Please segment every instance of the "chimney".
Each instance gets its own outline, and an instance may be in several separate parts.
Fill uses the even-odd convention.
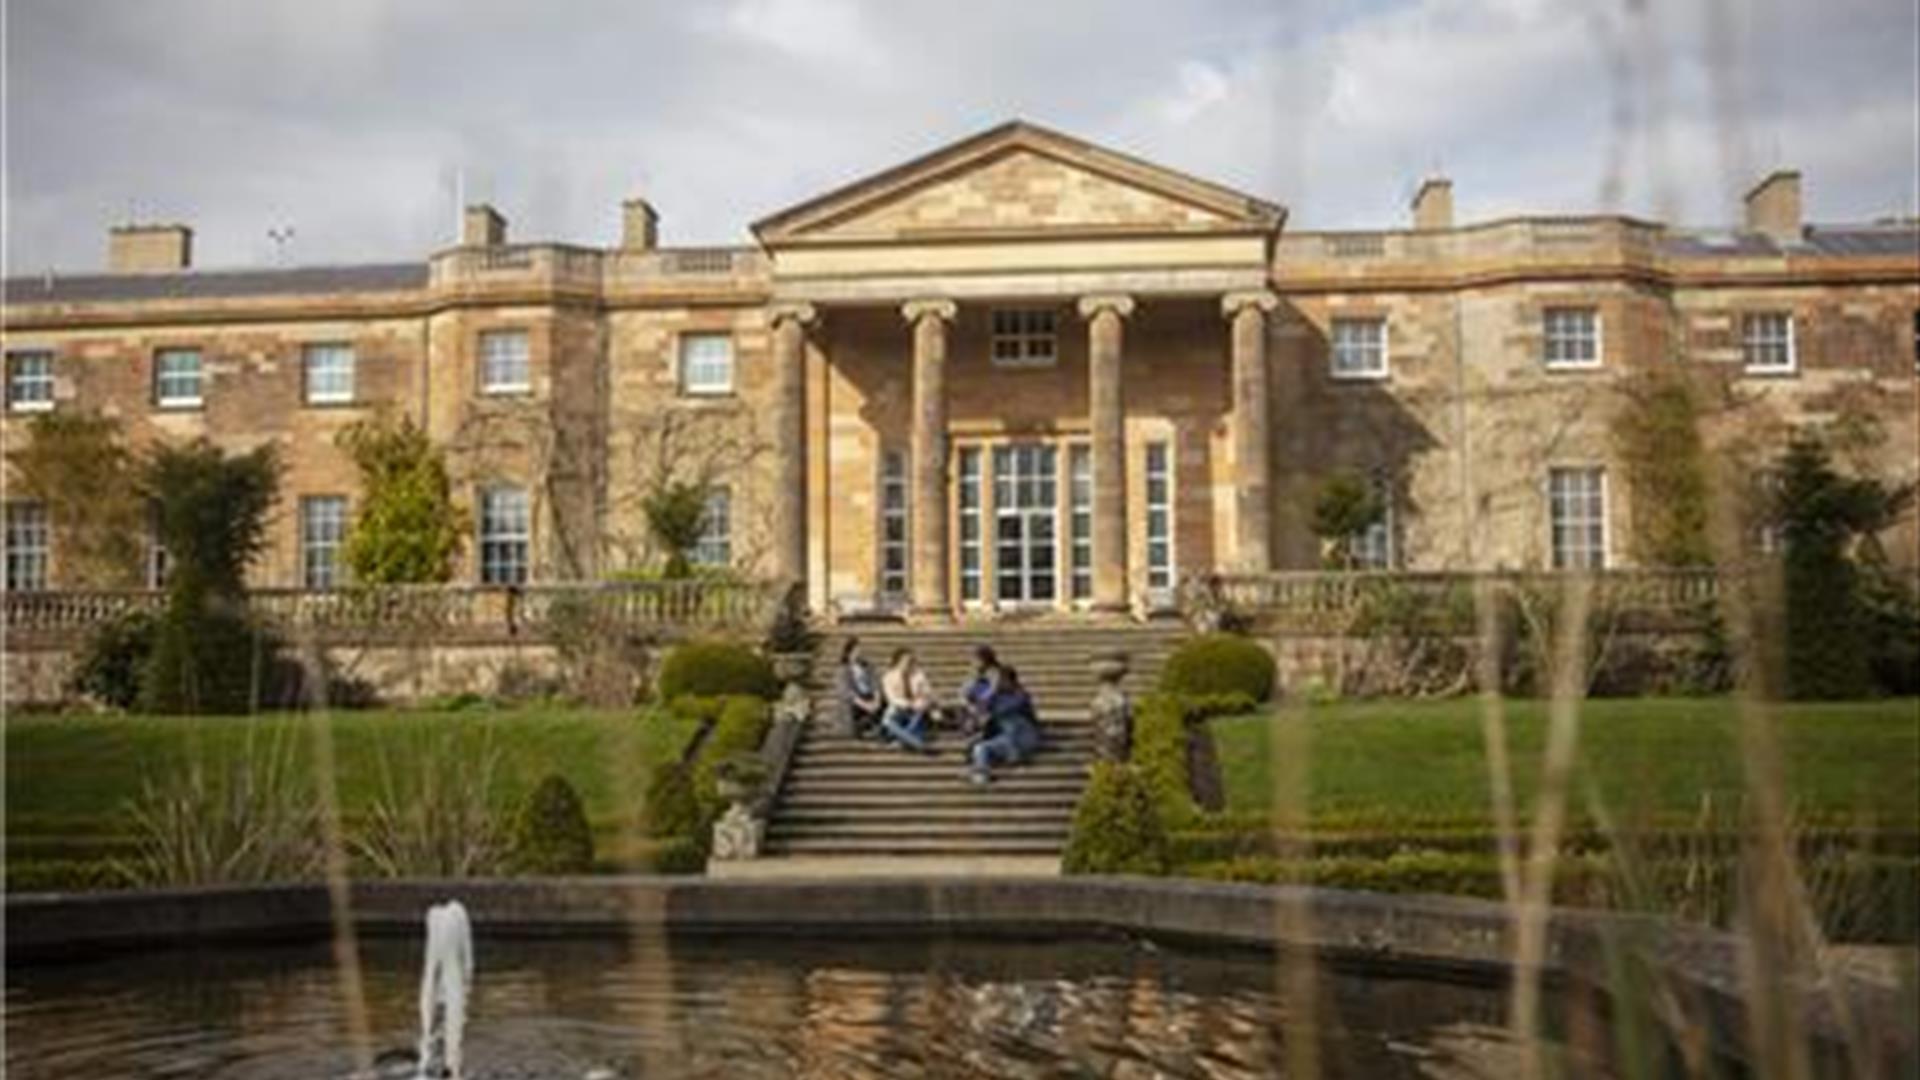
[[[1423,181],[1411,203],[1415,229],[1423,231],[1452,228],[1453,222],[1452,181],[1443,177],[1431,177]]]
[[[1779,244],[1798,243],[1802,238],[1801,174],[1792,170],[1776,170],[1764,178],[1745,195],[1745,223],[1748,230],[1764,234]]]
[[[131,224],[113,227],[109,235],[108,268],[111,272],[124,273],[180,271],[191,267],[192,229],[184,225],[146,225]]]
[[[495,247],[506,244],[507,220],[489,204],[476,204],[465,207],[462,222],[461,245],[468,247]]]
[[[635,198],[622,202],[623,226],[622,249],[634,251],[647,251],[656,248],[658,240],[658,213],[645,199]]]

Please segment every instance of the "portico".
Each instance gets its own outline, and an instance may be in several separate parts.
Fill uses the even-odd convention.
[[[1017,122],[768,218],[754,228],[772,260],[778,492],[775,522],[804,521],[804,533],[775,530],[776,568],[806,583],[819,610],[894,609],[923,620],[1045,612],[1140,613],[1168,600],[1181,573],[1229,567],[1264,568],[1270,563],[1270,380],[1265,373],[1270,252],[1284,214],[1277,206]]]

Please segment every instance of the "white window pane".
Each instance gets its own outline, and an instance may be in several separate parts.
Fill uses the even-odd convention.
[[[700,536],[688,558],[696,565],[717,568],[731,566],[731,513],[730,490],[726,488],[715,488],[707,493]]]
[[[352,401],[354,396],[355,353],[350,346],[338,344],[307,345],[303,348],[306,401],[313,403],[339,403]]]
[[[724,394],[733,392],[733,342],[728,334],[683,334],[679,340],[680,379],[683,392],[691,394]]]
[[[485,488],[481,493],[480,532],[480,565],[481,581],[486,584],[505,585],[523,584],[527,579],[530,538],[530,515],[527,494],[522,488]]]
[[[5,504],[4,540],[5,550],[5,584],[9,591],[37,591],[48,588],[51,536],[45,504],[35,501],[18,501]]]
[[[53,357],[49,351],[12,352],[6,356],[7,372],[7,405],[15,411],[35,411],[49,409],[53,403]]]
[[[481,388],[484,393],[521,393],[530,389],[529,339],[526,332],[521,330],[485,331],[479,337]]]
[[[156,352],[154,361],[155,399],[158,404],[170,406],[188,406],[201,404],[202,398],[201,354],[196,349],[165,349]]]
[[[301,551],[303,584],[310,589],[328,589],[340,584],[340,549],[346,533],[347,501],[343,496],[316,496],[303,499],[301,505]]]

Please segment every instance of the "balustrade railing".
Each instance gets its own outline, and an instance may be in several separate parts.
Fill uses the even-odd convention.
[[[778,588],[766,583],[695,579],[682,581],[538,584],[519,587],[417,585],[331,590],[264,588],[248,593],[249,609],[264,622],[293,637],[310,631],[329,637],[394,638],[496,636],[543,639],[572,630],[591,632],[757,631],[769,622],[780,598]],[[8,634],[71,636],[132,611],[158,612],[165,604],[165,593],[151,590],[10,592],[3,599]]]
[[[1217,611],[1281,625],[1294,624],[1325,630],[1346,629],[1342,621],[1380,613],[1384,606],[1398,604],[1403,611],[1417,607],[1435,618],[1450,616],[1470,620],[1478,586],[1490,586],[1496,596],[1521,594],[1549,600],[1580,575],[1569,572],[1537,571],[1496,572],[1282,571],[1262,574],[1228,574],[1192,577],[1182,587],[1182,607],[1191,613]],[[1686,621],[1704,618],[1718,601],[1723,577],[1712,569],[1603,570],[1584,575],[1592,587],[1592,607],[1624,616]]]

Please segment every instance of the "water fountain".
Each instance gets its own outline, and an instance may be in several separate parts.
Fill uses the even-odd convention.
[[[419,1002],[421,1026],[418,1054],[418,1080],[434,1076],[448,1076],[458,1080],[463,1074],[463,1041],[468,994],[473,974],[472,934],[467,911],[457,899],[430,907],[426,916],[427,937]],[[431,1072],[436,1016],[439,1020],[441,1072]]]

